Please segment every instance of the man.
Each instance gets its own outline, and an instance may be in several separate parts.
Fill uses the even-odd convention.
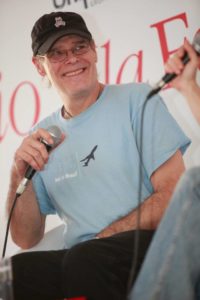
[[[8,198],[8,211],[11,206],[18,186],[28,165],[38,171],[29,185],[18,201],[11,221],[11,232],[13,240],[21,247],[27,249],[38,243],[44,235],[46,215],[57,213],[68,226],[64,236],[66,250],[28,253],[13,256],[14,287],[15,299],[55,299],[67,297],[84,296],[91,300],[125,299],[127,294],[127,285],[133,254],[134,231],[137,227],[138,204],[141,200],[140,210],[141,244],[137,269],[139,269],[154,232],[161,219],[176,184],[184,169],[182,154],[188,146],[189,141],[167,110],[160,97],[155,97],[147,103],[143,114],[143,105],[150,88],[144,84],[130,84],[105,86],[98,81],[96,68],[97,56],[94,41],[84,21],[80,15],[70,12],[56,12],[42,16],[35,24],[32,33],[33,62],[41,76],[47,76],[51,83],[57,90],[63,103],[63,107],[40,122],[24,140],[16,152],[12,171],[10,188]],[[50,145],[53,141],[46,129],[51,125],[59,126],[63,133],[63,139],[59,146],[49,155],[45,147],[40,141],[44,139]],[[142,164],[141,176],[139,170],[140,160]]]
[[[200,265],[199,261],[200,245],[199,233],[200,231],[200,167],[194,167],[187,171],[181,179],[177,186],[173,195],[172,200],[164,216],[154,237],[142,268],[131,293],[130,299],[155,300],[196,300],[200,299]],[[171,73],[175,73],[179,76],[170,84],[185,96],[192,111],[197,121],[200,123],[200,88],[196,80],[197,71],[200,64],[200,59],[195,52],[187,40],[186,40],[183,47],[180,48],[174,56],[170,58],[166,65],[166,72]],[[190,61],[185,67],[181,59],[186,51],[190,57]]]

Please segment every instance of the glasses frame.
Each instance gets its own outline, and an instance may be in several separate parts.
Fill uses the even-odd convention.
[[[77,42],[73,47],[69,49],[63,50],[56,48],[52,49],[45,54],[43,55],[39,55],[38,53],[37,57],[45,58],[45,57],[52,63],[58,63],[63,62],[69,59],[69,52],[75,56],[75,57],[83,55],[89,51],[91,47],[91,41],[89,40],[85,40],[83,41]],[[56,52],[56,51],[61,53],[60,58],[59,57],[55,58],[54,56],[54,58],[50,56],[51,53]],[[84,48],[80,48],[84,46],[86,47]]]

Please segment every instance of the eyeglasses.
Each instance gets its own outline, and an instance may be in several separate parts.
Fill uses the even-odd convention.
[[[69,52],[70,52],[75,56],[79,56],[84,54],[88,52],[90,47],[90,43],[85,41],[85,42],[78,43],[73,47],[71,49],[65,50],[56,49],[56,48],[51,50],[45,55],[37,55],[40,57],[44,57],[46,56],[49,60],[49,61],[53,63],[62,62],[67,59],[69,58]]]

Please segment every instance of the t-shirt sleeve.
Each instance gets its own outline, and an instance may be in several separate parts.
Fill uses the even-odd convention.
[[[136,139],[138,149],[141,154],[142,162],[145,169],[149,177],[151,176],[154,171],[166,161],[179,149],[183,154],[186,150],[190,143],[189,139],[184,133],[176,121],[169,112],[166,106],[161,97],[157,95],[153,97],[149,100],[145,102],[143,101],[142,105],[139,106],[137,112],[134,117],[133,124],[133,129]]]
[[[40,208],[41,213],[45,215],[52,214],[56,214],[56,211],[50,199],[46,190],[42,179],[39,173],[36,173],[32,179],[34,191],[35,191],[37,200]]]

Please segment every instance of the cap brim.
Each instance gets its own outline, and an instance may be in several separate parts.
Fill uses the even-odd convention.
[[[51,36],[41,45],[37,51],[37,54],[42,55],[46,54],[57,40],[62,37],[68,35],[77,35],[85,38],[91,40],[89,39],[93,39],[92,38],[91,34],[86,32],[75,30],[63,30],[65,31],[60,31],[56,33]]]

